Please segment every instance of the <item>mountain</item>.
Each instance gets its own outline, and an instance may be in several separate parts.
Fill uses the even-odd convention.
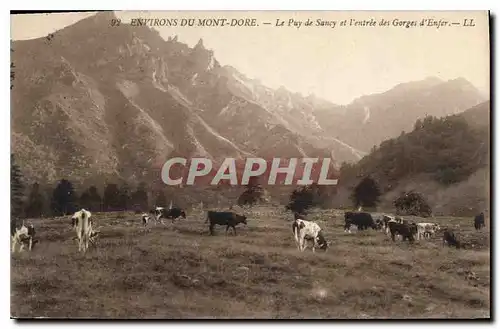
[[[435,77],[430,77],[421,81],[417,81],[400,84],[383,93],[359,97],[347,106],[317,110],[315,114],[323,129],[356,149],[366,152],[370,151],[372,147],[379,145],[384,140],[398,136],[403,131],[410,132],[417,119],[430,115],[440,117],[459,113],[486,100],[470,82],[462,78],[445,81]]]
[[[38,180],[49,182],[65,177],[81,182],[102,182],[102,178],[132,181],[158,181],[161,167],[167,158],[174,156],[205,156],[219,162],[225,157],[328,156],[335,152],[344,153],[343,158],[354,157],[350,147],[340,142],[332,143],[320,136],[321,130],[313,114],[313,108],[326,102],[313,97],[303,97],[283,89],[273,90],[247,78],[232,67],[221,67],[211,50],[206,49],[201,39],[193,49],[178,41],[176,37],[164,40],[154,28],[125,26],[111,27],[108,22],[114,17],[114,13],[99,13],[43,38],[11,42],[15,78],[11,92],[12,104],[12,148],[29,181]]]
[[[411,128],[416,119],[426,114],[439,115],[458,112],[478,103],[477,90],[463,79],[445,82],[435,78],[400,85],[382,94],[363,96],[347,106],[340,106],[312,95],[306,96],[288,91],[285,87],[272,90],[230,66],[220,64],[212,51],[206,48],[202,39],[192,48],[181,42],[174,36],[164,40],[155,29],[126,25],[110,26],[109,21],[115,17],[112,12],[104,12],[80,21],[43,38],[11,42],[15,77],[11,92],[12,114],[12,150],[28,182],[51,183],[64,177],[83,184],[102,185],[103,181],[122,180],[132,183],[144,181],[163,186],[159,180],[161,168],[166,159],[175,156],[206,156],[219,163],[224,157],[332,157],[337,163],[358,161],[375,145],[384,139],[397,136],[402,130]]]

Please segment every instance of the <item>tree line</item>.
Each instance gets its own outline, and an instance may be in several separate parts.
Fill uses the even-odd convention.
[[[42,188],[38,183],[34,183],[30,186],[25,186],[22,174],[13,154],[11,154],[11,218],[20,218],[24,217],[29,218],[55,216],[61,216],[70,214],[81,208],[85,208],[93,212],[120,211],[134,210],[135,211],[147,211],[149,208],[149,199],[147,191],[147,185],[141,182],[136,189],[132,189],[129,185],[125,183],[120,186],[114,183],[108,183],[104,188],[102,196],[96,186],[90,186],[78,194],[75,190],[74,184],[70,181],[66,179],[61,179],[53,189],[48,191]],[[166,194],[160,190],[153,196],[154,204],[159,205],[167,205]]]

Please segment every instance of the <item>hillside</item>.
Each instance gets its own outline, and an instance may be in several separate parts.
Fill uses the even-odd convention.
[[[413,131],[382,143],[356,165],[343,165],[339,182],[341,191],[337,203],[348,203],[346,195],[362,177],[371,176],[378,182],[384,195],[381,207],[392,208],[392,201],[399,192],[414,189],[424,194],[436,212],[457,215],[468,215],[489,209],[489,175],[490,167],[489,102],[485,102],[458,115],[453,115],[442,118],[427,117],[415,123]]]

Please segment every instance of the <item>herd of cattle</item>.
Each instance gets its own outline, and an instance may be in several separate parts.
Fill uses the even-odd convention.
[[[356,226],[358,230],[372,229],[381,231],[390,236],[393,242],[398,234],[403,240],[412,243],[416,240],[429,238],[436,235],[441,229],[437,223],[420,223],[410,222],[398,216],[382,215],[374,220],[372,214],[365,212],[354,212],[346,211],[344,215],[344,232],[351,233],[352,226]],[[320,226],[315,222],[306,220],[305,215],[295,212],[292,230],[297,248],[301,251],[305,251],[307,241],[312,242],[312,251],[318,248],[325,251],[330,244],[326,239]],[[82,209],[71,215],[71,225],[77,235],[74,239],[78,240],[78,250],[84,252],[89,248],[89,244],[94,244],[99,232],[94,230],[90,211]],[[209,223],[210,234],[214,236],[214,229],[216,225],[226,226],[226,235],[230,227],[233,229],[233,233],[236,234],[236,226],[241,223],[247,225],[247,217],[232,211],[208,211],[205,223]],[[12,249],[14,253],[18,244],[21,252],[26,244],[30,251],[38,241],[35,237],[35,229],[32,223],[25,225],[24,220],[20,226],[16,220],[11,220],[11,233]],[[178,218],[187,218],[184,210],[177,207],[167,209],[163,207],[157,207],[148,213],[144,213],[140,216],[145,227],[152,221],[156,224],[163,223],[163,219],[171,219],[173,223]],[[451,229],[445,228],[443,232],[443,243],[458,248],[463,246]],[[485,226],[484,212],[474,217],[474,227],[478,231]]]

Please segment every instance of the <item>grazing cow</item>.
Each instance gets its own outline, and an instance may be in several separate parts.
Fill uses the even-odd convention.
[[[485,227],[485,221],[484,214],[482,211],[479,215],[475,216],[474,221],[474,226],[476,230],[480,230],[481,228]]]
[[[344,231],[347,232],[351,233],[350,229],[352,225],[356,225],[359,231],[360,230],[364,230],[370,227],[375,230],[377,226],[376,226],[375,222],[372,217],[371,214],[362,212],[361,213],[353,212],[345,212],[345,222]]]
[[[408,239],[410,243],[414,242],[414,236],[417,232],[417,227],[415,223],[409,224],[398,223],[394,221],[390,221],[389,220],[388,225],[390,232],[392,241],[395,241],[395,235],[398,234],[402,236],[402,240],[404,241]]]
[[[12,252],[16,252],[16,245],[19,245],[19,252],[23,251],[24,245],[28,243],[28,250],[32,250],[37,241],[34,238],[35,234],[35,230],[33,224],[31,223],[26,226],[23,221],[21,225],[22,226],[18,226],[16,220],[11,220],[11,232],[12,248]]]
[[[443,235],[443,246],[446,244],[448,244],[448,246],[454,246],[458,249],[461,248],[461,244],[460,242],[455,235],[454,232],[448,229],[445,229]]]
[[[185,211],[180,208],[176,207],[168,209],[163,209],[160,214],[159,219],[165,218],[168,219],[172,219],[172,222],[174,222],[174,220],[180,217],[184,218],[185,219],[186,218],[186,214]]]
[[[94,232],[92,228],[92,224],[91,213],[85,209],[81,209],[80,211],[75,212],[72,218],[72,223],[76,233],[77,241],[78,239],[79,250],[84,252],[88,249],[89,243],[94,236],[96,236],[96,232]]]
[[[436,234],[436,232],[440,230],[440,226],[438,224],[432,223],[418,223],[417,226],[417,240],[420,240],[421,237],[426,238],[430,238],[431,236]]]
[[[214,235],[214,229],[215,225],[226,225],[226,235],[230,226],[232,228],[235,236],[236,234],[235,226],[241,223],[247,225],[246,219],[248,218],[244,215],[240,215],[233,212],[225,212],[211,211],[207,211],[207,217],[205,223],[210,222],[209,227],[211,235]]]
[[[292,225],[292,229],[297,246],[300,251],[304,251],[306,248],[306,240],[312,241],[313,245],[312,249],[314,253],[316,246],[325,251],[328,247],[328,243],[324,237],[322,230],[317,223],[300,219],[296,219]]]

